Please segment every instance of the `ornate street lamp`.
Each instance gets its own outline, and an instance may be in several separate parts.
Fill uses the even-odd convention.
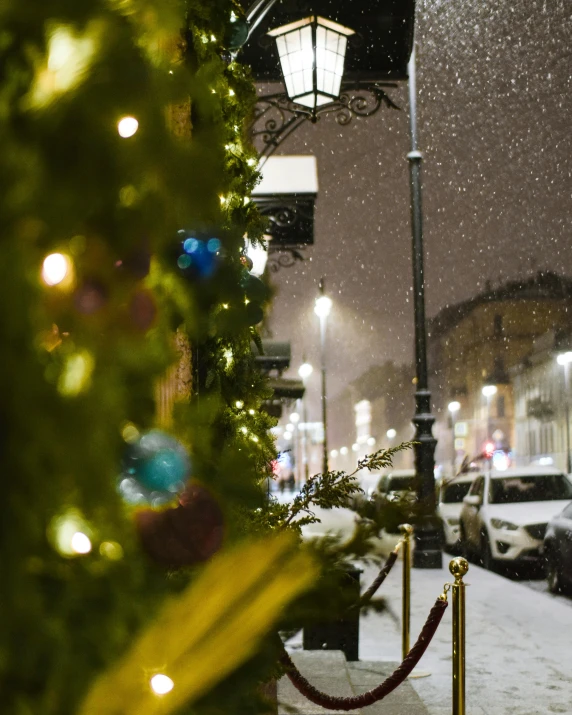
[[[315,114],[316,108],[339,99],[347,46],[347,38],[356,33],[352,29],[318,16],[311,16],[306,18],[269,31],[268,35],[275,38],[287,95],[291,101],[308,108]]]
[[[319,115],[333,113],[339,125],[348,125],[354,117],[367,117],[377,112],[382,105],[398,108],[384,90],[397,86],[396,82],[407,79],[407,65],[412,49],[415,0],[354,0],[350,3],[333,3],[329,0],[311,0],[304,4],[304,15],[300,20],[300,3],[296,0],[256,0],[246,14],[250,29],[247,42],[240,51],[240,60],[251,67],[255,80],[268,85],[283,83],[286,91],[259,96],[251,136],[262,141],[262,158],[270,156],[285,138],[306,120],[316,122]]]

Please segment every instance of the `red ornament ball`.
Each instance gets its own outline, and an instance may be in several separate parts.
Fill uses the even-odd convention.
[[[172,567],[188,566],[208,560],[221,548],[224,534],[224,521],[222,512],[216,500],[206,488],[195,483],[188,486],[180,497],[178,506],[160,511],[150,509],[136,512],[136,524],[143,548],[152,559],[162,565]]]

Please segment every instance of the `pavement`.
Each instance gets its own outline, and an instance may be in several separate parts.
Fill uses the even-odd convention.
[[[533,589],[523,583],[511,580],[471,564],[467,575],[466,646],[466,715],[572,715],[572,607],[569,599]],[[381,613],[370,613],[361,617],[359,663],[346,663],[341,652],[333,655],[334,660],[324,661],[333,651],[301,652],[301,635],[286,644],[302,671],[317,687],[332,688],[329,692],[350,695],[375,686],[401,661],[401,594],[402,562],[398,561],[377,594],[386,599],[386,610]],[[433,640],[414,674],[421,677],[410,678],[382,703],[358,711],[364,715],[452,715],[452,638],[451,607],[449,607]],[[444,554],[444,569],[412,570],[411,611],[411,640],[413,644],[435,600],[442,591],[444,584],[453,580],[448,570],[449,556]],[[291,685],[284,678],[279,685],[280,713],[292,712],[291,706],[301,715],[329,712],[297,697]],[[362,591],[369,585],[377,573],[376,566],[367,566],[362,576]]]

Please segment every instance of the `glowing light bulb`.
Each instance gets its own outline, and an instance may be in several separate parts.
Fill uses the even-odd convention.
[[[150,686],[154,693],[158,695],[164,695],[172,691],[174,687],[174,681],[166,675],[162,674],[156,674],[151,678],[150,682]]]
[[[119,135],[123,138],[128,138],[132,136],[137,132],[139,124],[137,118],[130,116],[125,116],[118,121],[117,128]]]
[[[237,409],[242,409],[242,408],[244,405],[243,401],[239,401],[241,400],[237,401],[236,401],[235,405]]]
[[[229,93],[228,91],[229,96],[235,96],[235,93],[233,89],[229,89]]]
[[[395,429],[391,428],[387,430],[386,435],[388,439],[393,439],[395,438],[397,433]]]
[[[332,305],[332,301],[329,297],[325,295],[321,295],[316,299],[315,304],[314,311],[317,316],[321,318],[326,318],[329,316]]]
[[[67,277],[71,267],[70,259],[62,253],[54,253],[47,256],[44,260],[42,270],[42,279],[47,285],[52,286],[59,284]]]
[[[89,538],[85,533],[79,531],[74,533],[71,539],[71,547],[73,551],[77,554],[86,554],[90,552],[92,548],[91,540]]]

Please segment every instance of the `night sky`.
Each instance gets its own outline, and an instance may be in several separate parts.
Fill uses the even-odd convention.
[[[425,0],[418,3],[417,38],[419,145],[424,157],[424,224],[427,315],[433,316],[444,306],[470,297],[483,289],[488,279],[494,284],[548,269],[572,275],[571,207],[572,7],[570,0],[456,0]],[[278,291],[268,324],[273,338],[292,341],[293,359],[289,376],[295,376],[304,354],[316,369],[319,365],[318,318],[312,313],[320,276],[326,276],[326,290],[335,303],[329,320],[328,353],[329,394],[333,396],[370,366],[388,359],[404,362],[413,358],[413,321],[409,182],[406,155],[409,150],[407,95],[405,85],[389,92],[402,111],[383,108],[373,117],[340,128],[331,117],[301,128],[279,149],[284,154],[316,154],[320,186],[316,209],[315,245],[306,251],[309,260],[273,275]],[[316,373],[308,384],[310,419],[318,419],[319,380]]]

